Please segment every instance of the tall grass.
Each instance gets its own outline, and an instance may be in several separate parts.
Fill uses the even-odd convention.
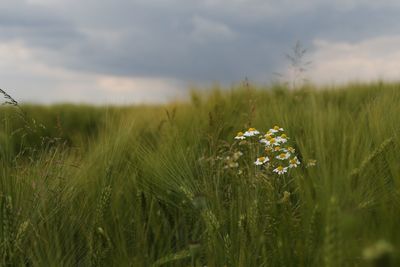
[[[280,86],[266,90],[250,85],[239,85],[229,90],[215,89],[206,95],[194,91],[190,102],[165,105],[116,108],[97,108],[81,106],[21,106],[30,119],[24,121],[15,114],[14,106],[1,108],[0,151],[0,266],[369,266],[398,266],[400,241],[398,226],[400,219],[399,183],[400,173],[399,135],[400,125],[400,85],[380,84],[351,84],[342,88],[320,90],[310,86],[292,91]],[[291,183],[285,192],[254,170],[240,174],[235,169],[225,168],[222,160],[231,149],[237,131],[252,126],[265,130],[276,124],[284,127],[294,143],[303,166],[290,175]],[[394,250],[383,250],[373,246],[382,239]],[[248,155],[243,166],[252,170],[254,158]],[[377,250],[373,258],[363,256],[363,250]],[[316,167],[306,168],[307,159],[317,160]],[[23,125],[27,123],[37,131],[29,131]]]

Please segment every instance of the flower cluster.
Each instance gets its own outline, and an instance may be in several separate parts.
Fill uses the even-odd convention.
[[[234,139],[239,140],[243,142],[247,140],[256,140],[258,144],[261,144],[262,152],[256,151],[261,154],[254,162],[255,165],[263,167],[270,170],[275,173],[282,175],[288,172],[289,169],[298,167],[301,163],[295,153],[295,149],[289,145],[289,137],[285,134],[284,129],[278,126],[274,126],[273,128],[269,129],[266,133],[262,133],[254,128],[250,128],[244,132],[238,132]]]

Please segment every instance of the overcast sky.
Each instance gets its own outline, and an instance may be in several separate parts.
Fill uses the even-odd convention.
[[[276,79],[276,71],[289,78],[286,56],[298,39],[307,50],[306,59],[313,61],[305,75],[316,83],[342,83],[350,80],[369,81],[379,79],[396,80],[400,79],[400,1],[394,0],[366,1],[346,0],[328,1],[316,0],[104,0],[0,0],[0,86],[21,101],[48,103],[59,102],[120,103],[164,102],[184,96],[190,85],[206,85],[217,81],[227,85],[243,80],[246,75],[251,82],[266,83]]]

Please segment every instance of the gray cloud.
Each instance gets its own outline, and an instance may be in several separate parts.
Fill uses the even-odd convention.
[[[37,60],[47,66],[93,75],[108,75],[122,77],[168,78],[185,82],[194,81],[200,83],[218,80],[227,83],[240,80],[247,76],[251,79],[265,81],[271,79],[273,71],[282,71],[285,67],[285,55],[296,40],[301,40],[312,54],[317,48],[313,41],[317,39],[354,42],[383,35],[400,35],[398,17],[400,13],[400,7],[397,1],[330,1],[314,0],[310,1],[214,0],[197,1],[177,0],[139,0],[135,1],[121,0],[106,1],[90,0],[83,1],[73,0],[8,0],[0,2],[0,39],[2,43],[18,41],[22,43],[25,48],[30,49],[30,60]]]

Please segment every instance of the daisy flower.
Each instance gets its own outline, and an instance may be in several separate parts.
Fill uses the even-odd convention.
[[[300,166],[300,162],[296,156],[295,157],[289,160],[289,168],[296,168],[299,164]]]
[[[244,140],[245,138],[244,134],[242,133],[244,132],[238,132],[235,138],[234,139],[240,140]]]
[[[268,143],[272,138],[273,140],[273,136],[272,134],[268,134],[268,133],[264,135],[264,138],[260,139],[261,144],[262,143],[266,143],[264,144],[268,145]]]
[[[280,131],[284,131],[284,129],[278,126],[274,126],[273,128],[268,131],[268,132],[275,133],[279,132]]]
[[[289,138],[285,135],[287,134],[282,134],[275,139],[279,140],[277,141],[281,143],[286,143],[288,139]]]
[[[277,156],[276,158],[280,160],[285,160],[289,158],[290,157],[290,153],[288,152],[284,153],[282,153]]]
[[[281,147],[280,146],[276,146],[275,148],[274,146],[274,151],[276,152],[281,150]]]
[[[275,146],[279,145],[279,141],[275,138],[271,138],[270,140],[266,140],[265,144],[268,146]]]
[[[245,134],[243,135],[248,137],[260,134],[260,132],[254,128],[250,128],[244,133]]]
[[[267,132],[264,136],[265,139],[270,140],[272,137],[273,139],[273,133]]]
[[[287,149],[287,151],[293,154],[295,153],[295,149],[293,147],[289,146]]]
[[[267,157],[260,157],[253,163],[256,165],[262,165],[269,161],[269,158]]]
[[[278,175],[282,175],[287,172],[288,167],[279,166],[272,171],[278,174]]]
[[[260,138],[260,143],[262,143],[267,144],[268,142],[268,140],[263,138],[261,140]]]

